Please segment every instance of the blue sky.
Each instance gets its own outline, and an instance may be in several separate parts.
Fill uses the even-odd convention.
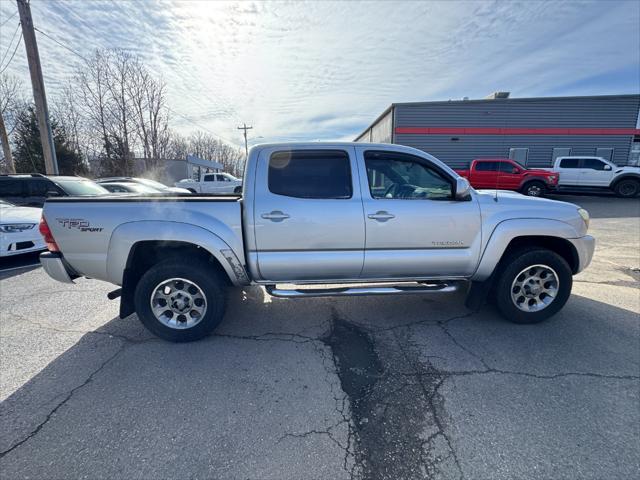
[[[640,89],[640,1],[579,2],[575,1],[367,2],[284,2],[82,1],[31,0],[34,23],[40,29],[83,54],[100,47],[117,47],[136,52],[168,85],[170,107],[185,118],[172,114],[172,125],[183,134],[202,127],[238,145],[243,140],[236,126],[244,122],[253,125],[254,142],[281,140],[352,139],[392,102],[484,97],[494,90],[508,90],[516,97],[562,95],[638,93]],[[54,98],[79,59],[46,37],[37,34],[48,96]],[[7,71],[23,79],[28,92],[29,85],[24,50],[22,44]],[[0,55],[4,56],[17,23],[17,15],[0,27]],[[17,10],[14,0],[0,0],[0,25]]]

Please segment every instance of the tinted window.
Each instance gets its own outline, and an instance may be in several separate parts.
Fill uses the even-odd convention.
[[[318,150],[320,151],[307,151],[277,152],[272,155],[269,162],[268,185],[270,191],[275,194],[301,198],[330,199],[344,199],[352,197],[352,184],[349,158],[347,153],[343,151]]]
[[[513,173],[517,168],[517,167],[508,162],[500,162],[499,165],[500,171],[504,173],[509,173],[509,174]],[[520,171],[516,172],[515,173],[520,173],[518,172]]]
[[[46,180],[41,179],[31,180],[27,182],[27,196],[47,196],[47,192],[57,190],[54,185],[50,182]]]
[[[566,158],[561,160],[560,164],[560,168],[578,168],[579,166],[579,159],[575,158]]]
[[[426,165],[421,161],[412,156],[392,153],[374,152],[365,152],[365,160],[371,196],[376,199],[429,199],[433,200],[452,199],[452,185],[449,180],[436,170]]]
[[[0,196],[4,197],[13,196],[22,196],[23,194],[22,185],[22,181],[18,180],[8,179],[0,180]]]
[[[216,175],[212,174],[208,175],[205,175],[203,181],[206,182],[212,182],[216,181]]]
[[[475,167],[476,171],[498,171],[499,169],[500,162],[477,162]]]
[[[605,163],[599,160],[591,158],[587,158],[583,160],[583,168],[587,168],[595,170],[600,170],[600,171],[604,170],[605,164]]]

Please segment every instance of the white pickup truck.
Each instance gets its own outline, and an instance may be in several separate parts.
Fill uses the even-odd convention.
[[[217,194],[240,193],[242,190],[242,180],[237,178],[230,174],[226,173],[209,173],[203,175],[199,182],[191,179],[184,179],[175,183],[175,186],[188,189],[192,193],[202,193]]]
[[[81,275],[121,285],[109,298],[121,297],[120,313],[123,318],[135,311],[145,326],[160,337],[173,341],[197,340],[212,331],[223,318],[226,286],[263,285],[272,296],[295,298],[322,296],[430,294],[451,292],[469,285],[467,306],[477,309],[489,293],[504,316],[515,323],[538,323],[560,310],[570,296],[573,276],[590,263],[596,242],[587,233],[589,213],[573,204],[525,196],[512,192],[476,191],[448,166],[425,152],[399,145],[350,143],[262,144],[251,149],[245,170],[243,195],[208,196],[164,194],[139,196],[104,196],[92,198],[49,198],[45,205],[40,229],[51,253],[41,254],[41,261],[49,276],[66,283]]]
[[[621,197],[630,198],[638,196],[640,192],[640,167],[634,166],[619,167],[604,158],[587,156],[565,156],[556,158],[553,168],[544,169],[559,174],[558,190],[586,191],[603,190],[611,190]]]

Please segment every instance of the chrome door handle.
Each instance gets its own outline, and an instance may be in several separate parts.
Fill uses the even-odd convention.
[[[385,222],[396,217],[396,216],[385,211],[379,211],[374,214],[367,214],[368,218],[382,222]]]
[[[269,213],[262,213],[261,218],[269,220],[276,222],[280,222],[291,217],[287,214],[280,211],[273,211]]]

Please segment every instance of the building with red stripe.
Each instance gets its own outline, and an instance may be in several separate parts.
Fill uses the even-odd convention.
[[[508,157],[530,167],[549,167],[556,157],[569,155],[602,156],[620,165],[637,164],[640,157],[640,94],[622,95],[522,98],[510,98],[507,92],[498,92],[482,100],[458,100],[406,103],[393,103],[355,140],[360,142],[393,143],[414,147],[428,152],[455,168],[465,168],[474,158],[489,157]]]

